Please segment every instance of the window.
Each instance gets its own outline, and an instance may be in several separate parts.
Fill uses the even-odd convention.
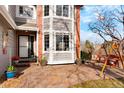
[[[65,45],[65,49],[63,50],[67,50],[65,51],[69,50],[69,35],[64,35],[63,40],[63,41]]]
[[[27,7],[25,8],[24,9],[24,15],[29,17],[33,17],[33,8]]]
[[[49,34],[45,34],[47,35],[44,35],[44,50],[47,51],[49,50]]]
[[[62,35],[56,35],[56,50],[59,51],[63,50],[62,41]]]
[[[68,17],[69,12],[69,8],[68,5],[63,5],[63,16]]]
[[[23,14],[23,6],[20,6],[19,9],[19,14]]]
[[[24,6],[19,6],[19,16],[29,17],[33,17],[33,8],[32,7]]]
[[[57,16],[61,16],[68,17],[69,15],[69,6],[67,5],[62,5],[64,6],[60,5],[56,5],[56,14]]]
[[[49,16],[49,5],[45,5],[44,8],[44,16]]]
[[[56,51],[69,51],[69,35],[67,35],[57,34],[56,37]]]
[[[62,16],[62,6],[61,5],[57,5],[56,8],[56,15],[61,16]]]

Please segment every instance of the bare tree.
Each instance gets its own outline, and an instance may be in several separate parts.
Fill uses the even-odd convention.
[[[111,40],[108,40],[108,37],[112,39],[113,42],[117,44],[118,47],[115,50],[112,46],[111,48],[113,48],[113,49],[119,57],[122,65],[124,69],[123,61],[124,61],[122,57],[122,55],[123,55],[121,51],[123,50],[121,48],[120,50],[123,41],[124,39],[124,35],[123,37],[122,31],[124,32],[123,28],[121,32],[119,28],[118,29],[118,24],[121,25],[123,25],[124,27],[124,11],[123,6],[120,6],[120,10],[119,8],[114,9],[114,11],[103,9],[99,10],[97,8],[96,15],[97,13],[97,17],[95,21],[89,24],[89,29],[93,32],[97,34],[102,38],[103,38],[105,42],[109,42]],[[108,54],[107,52],[106,54]]]

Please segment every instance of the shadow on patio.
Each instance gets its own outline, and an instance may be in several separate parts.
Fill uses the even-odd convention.
[[[14,79],[3,84],[3,87],[11,87],[28,88],[52,88],[50,87],[57,88],[55,87],[63,88],[73,86],[73,85],[82,83],[86,81],[93,80],[98,80],[102,79],[97,75],[97,72],[101,71],[101,67],[96,65],[87,64],[83,64],[79,66],[75,64],[61,65],[48,65],[43,67],[39,66],[37,66],[33,64],[27,69],[28,68],[23,68],[17,69],[21,72],[24,72],[24,74],[23,74],[17,78]],[[123,72],[121,75],[121,72],[119,73],[116,72],[120,70],[115,71],[107,69],[106,74],[114,78],[117,78],[118,80],[118,77],[121,78],[123,77]],[[123,82],[124,83],[123,79],[121,82]]]
[[[117,79],[118,80],[124,84],[124,70],[119,68],[114,68],[107,66],[105,70],[105,76],[107,76],[113,79]],[[102,68],[100,65],[91,64],[87,64],[86,66],[92,68],[96,70],[96,75],[100,74],[100,72]]]
[[[19,64],[17,65],[15,65],[16,73],[16,77],[15,75],[14,79],[18,78],[22,75],[23,75],[25,70],[29,68],[31,65],[32,64],[36,62],[28,61],[26,62],[22,61],[24,62],[19,62]],[[5,70],[5,72],[0,78],[0,85],[5,82],[8,81],[5,73],[7,72]],[[10,80],[10,79],[9,78],[9,80]]]

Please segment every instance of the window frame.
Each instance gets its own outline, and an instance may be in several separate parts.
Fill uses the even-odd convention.
[[[62,15],[63,11],[62,13],[63,9],[62,5],[56,5],[56,12],[56,16],[62,16]],[[61,12],[61,15],[58,15],[57,12],[58,14],[57,8],[58,10],[57,6],[58,7],[60,8],[61,6],[61,11],[58,12]]]
[[[63,15],[61,16],[68,17],[69,17],[70,11],[69,13],[69,5],[63,5]],[[65,9],[67,9],[68,7],[68,10]],[[67,15],[66,13],[67,11]]]
[[[27,18],[33,19],[35,16],[35,7],[33,6],[29,6],[21,5],[17,5],[16,8],[16,17]],[[33,11],[30,11],[32,15],[33,16],[30,16],[24,15],[24,9],[26,8],[31,10]],[[20,13],[20,8],[21,6],[23,10],[23,14]],[[27,12],[28,12],[28,11],[27,10]]]
[[[44,45],[43,49],[44,51],[49,51],[50,45],[50,40],[49,42],[50,36],[50,34],[48,33],[44,33],[44,38],[43,42],[44,40],[43,45],[44,43],[43,47]],[[45,35],[48,35],[48,39],[46,40],[48,40],[47,45],[48,43],[48,50],[46,48]]]
[[[19,6],[19,15],[22,14],[23,14],[24,10],[23,12],[23,6]],[[21,7],[22,9],[20,9]],[[21,11],[22,13],[20,13]]]
[[[63,52],[63,51],[66,52],[66,51],[70,51],[70,34],[69,33],[57,33],[55,34],[55,51],[60,52],[62,51]],[[60,34],[62,36],[62,40],[61,41],[62,41],[62,50],[61,49],[60,50],[57,50],[57,40],[59,40],[57,39],[57,35],[58,35],[58,37],[60,37]],[[67,47],[69,49],[65,50],[66,47],[66,44],[64,44],[65,42],[64,42],[64,36],[68,36],[68,47]],[[64,44],[64,47],[63,47],[63,44]],[[64,47],[65,47],[65,48]]]
[[[69,5],[57,5],[56,4],[55,8],[54,12],[55,10],[55,15],[59,17],[70,18],[70,14],[71,10],[70,12],[70,7],[73,7]],[[62,14],[61,12],[62,15],[61,16],[57,15],[57,6],[61,6],[62,8]],[[64,16],[63,14],[64,14],[63,10],[64,12],[63,8],[64,6],[68,6],[68,16]]]

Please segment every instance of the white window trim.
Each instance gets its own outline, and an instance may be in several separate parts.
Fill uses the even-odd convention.
[[[53,51],[60,52],[68,52],[72,51],[71,46],[72,46],[70,42],[71,38],[70,36],[72,35],[69,33],[59,32],[55,32],[54,35],[54,42],[55,40],[54,45],[55,45],[54,48],[55,50]],[[69,50],[66,51],[62,50],[61,51],[57,50],[56,49],[56,36],[57,34],[64,35],[69,35]],[[63,41],[63,40],[62,39],[62,41]]]
[[[60,31],[53,31],[53,34],[52,35],[53,35],[53,39],[52,40],[53,40],[54,45],[53,45],[53,52],[55,52],[56,51],[56,52],[60,52],[60,51],[56,51],[56,35],[58,32],[59,34],[66,34],[66,35],[69,35],[69,50],[68,50],[68,53],[69,51],[72,51],[72,43],[71,42],[72,40],[71,40],[71,34],[72,34],[72,32],[62,31],[61,33]],[[46,30],[43,32],[43,50],[44,52],[48,52],[49,53],[50,51],[46,51],[44,50],[44,35],[45,35],[45,33],[48,33],[49,34],[49,39],[50,39],[50,35],[51,33],[49,33],[50,32],[50,30]],[[67,51],[63,51],[63,52],[67,52]],[[50,41],[49,41],[50,44]],[[50,45],[49,46],[50,47]],[[62,52],[62,51],[61,52]]]
[[[20,5],[16,5],[16,17],[22,18],[35,19],[36,19],[36,11],[34,6],[28,6]],[[33,16],[32,17],[24,16],[20,16],[19,12],[19,8],[20,6],[33,8]]]
[[[53,17],[53,18],[59,18],[59,19],[68,19],[68,20],[72,20],[74,18],[74,13],[73,14],[74,6],[73,5],[69,5],[69,12],[68,13],[69,13],[69,16],[68,17],[63,16],[63,9],[62,9],[62,16],[58,16],[56,15],[56,5],[53,5],[51,6],[51,5],[49,5],[49,16],[44,16],[44,6],[43,6],[43,18],[50,18],[50,17]],[[72,7],[72,18],[70,14],[70,7]],[[51,11],[51,8],[50,7],[52,7],[53,10],[52,12],[53,12],[51,16],[51,12],[50,12]],[[64,8],[62,7],[62,8]]]

